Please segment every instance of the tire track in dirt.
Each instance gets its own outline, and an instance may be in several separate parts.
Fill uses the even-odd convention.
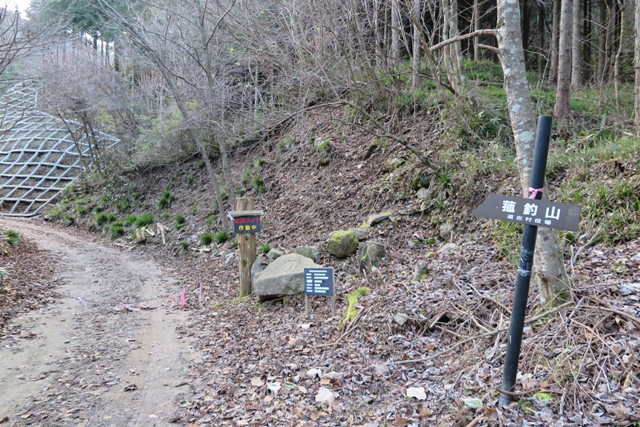
[[[54,228],[43,222],[1,219],[1,223],[19,231],[60,260],[58,275],[63,284],[59,289],[62,298],[53,305],[13,320],[32,338],[15,341],[0,340],[0,387],[3,391],[0,401],[0,420],[7,416],[11,425],[102,426],[148,426],[168,424],[176,407],[176,399],[186,384],[185,371],[186,363],[193,355],[188,340],[178,335],[175,328],[186,321],[186,312],[162,306],[167,297],[177,295],[180,285],[170,271],[132,252],[124,251],[86,236]],[[141,303],[152,309],[140,309]]]

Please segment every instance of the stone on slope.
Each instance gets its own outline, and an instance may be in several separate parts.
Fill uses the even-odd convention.
[[[339,230],[332,232],[327,242],[327,252],[332,255],[339,258],[345,258],[354,254],[357,250],[359,245],[359,241],[353,230]]]
[[[304,268],[320,268],[321,266],[316,264],[310,259],[304,256],[297,254],[287,254],[278,258],[266,267],[258,276],[254,284],[254,293],[259,297],[263,299],[270,296],[286,295],[290,295],[302,293],[304,288]]]

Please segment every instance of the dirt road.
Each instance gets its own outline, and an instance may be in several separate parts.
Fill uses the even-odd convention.
[[[22,331],[18,336],[0,337],[0,425],[77,426],[157,426],[170,424],[178,395],[186,389],[185,368],[192,353],[188,340],[178,335],[175,328],[186,320],[186,315],[176,307],[181,286],[172,272],[138,255],[84,235],[54,228],[43,222],[1,219],[0,223],[19,231],[60,260],[59,274],[61,299],[46,308],[15,319],[11,323]],[[176,304],[170,308],[172,299]]]

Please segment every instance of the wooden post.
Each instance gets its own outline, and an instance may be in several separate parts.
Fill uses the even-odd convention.
[[[243,297],[252,294],[251,269],[256,258],[256,239],[255,234],[238,234],[237,239],[239,254],[240,291],[240,296]],[[249,211],[254,209],[254,197],[250,197],[246,198],[237,198],[237,211]]]

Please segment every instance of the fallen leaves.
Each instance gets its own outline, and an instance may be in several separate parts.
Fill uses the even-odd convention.
[[[335,400],[336,399],[336,395],[328,388],[324,387],[320,387],[315,397],[315,401],[321,403],[325,403],[331,405]]]

